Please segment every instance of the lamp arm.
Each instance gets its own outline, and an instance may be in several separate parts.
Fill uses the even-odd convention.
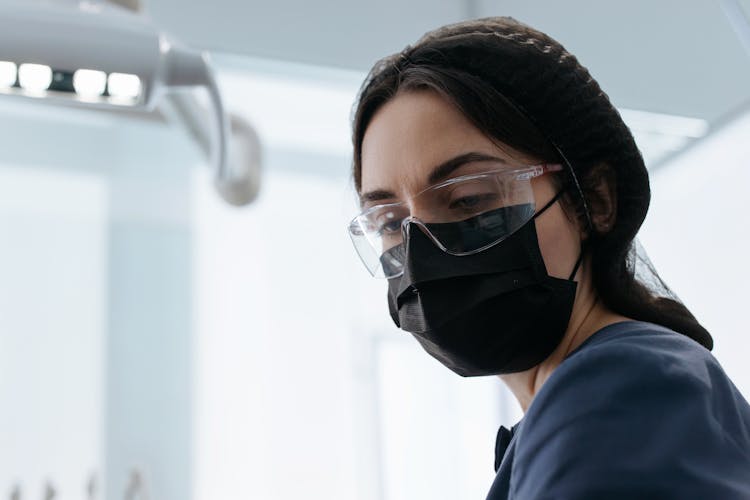
[[[204,87],[207,91],[211,105],[214,125],[212,132],[211,162],[213,166],[214,185],[224,200],[233,205],[239,206],[248,204],[256,197],[258,188],[258,171],[260,167],[260,143],[252,127],[240,120],[236,120],[242,141],[241,154],[232,156],[232,161],[237,162],[239,156],[241,165],[237,165],[233,169],[230,160],[230,143],[241,146],[234,138],[227,113],[225,109],[219,88],[210,64],[210,59],[207,53],[194,51],[172,44],[166,39],[161,40],[161,50],[163,59],[162,88],[171,89]]]
[[[231,183],[232,179],[228,158],[229,130],[230,130],[229,121],[226,114],[218,85],[209,64],[208,55],[204,53],[203,58],[207,67],[206,76],[206,86],[212,106],[215,121],[214,146],[212,149],[212,162],[214,165],[214,176],[215,182],[224,184]]]

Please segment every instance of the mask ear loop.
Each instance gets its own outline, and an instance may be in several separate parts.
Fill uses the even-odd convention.
[[[535,219],[543,213],[555,203],[565,193],[565,187],[557,192],[553,198],[548,201],[542,208],[535,213],[532,219]],[[581,249],[580,253],[573,270],[571,274],[567,280],[572,281],[581,265],[583,258],[584,248],[584,244],[585,243],[581,242]]]
[[[568,281],[573,281],[575,276],[579,269],[582,263],[585,249],[585,246],[582,242],[580,253],[575,265],[568,279]]]
[[[556,202],[558,201],[560,197],[564,194],[565,190],[566,189],[562,189],[556,193],[554,197],[539,210],[535,213],[532,219],[535,219],[543,213]],[[571,274],[567,280],[572,281],[581,265],[583,259],[584,249],[584,244],[585,243],[581,242],[581,249],[580,253],[573,270]]]
[[[556,202],[558,201],[563,194],[565,190],[562,189],[556,193],[546,204],[533,215],[532,219],[535,219],[544,213],[548,209]]]

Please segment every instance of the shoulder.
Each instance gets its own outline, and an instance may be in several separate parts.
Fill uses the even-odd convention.
[[[561,364],[542,387],[530,408],[526,421],[546,420],[551,410],[570,416],[606,409],[611,414],[629,416],[638,408],[638,412],[659,411],[684,398],[694,402],[710,400],[723,396],[731,396],[734,388],[717,361],[709,351],[695,341],[663,327],[644,322],[625,322],[606,327],[592,337]],[[717,389],[725,389],[717,393]]]
[[[582,498],[605,494],[611,497],[622,490],[626,496],[652,494],[667,498],[692,498],[689,493],[709,487],[705,481],[718,481],[712,471],[720,470],[730,483],[740,477],[741,494],[750,496],[750,479],[746,478],[750,463],[750,409],[709,351],[692,340],[665,328],[646,323],[628,322],[610,326],[599,332],[562,363],[540,390],[524,418],[517,441],[513,483],[525,492],[519,497],[543,498],[538,494],[551,488],[567,492],[567,497]],[[672,497],[676,483],[690,489]],[[719,485],[711,483],[709,491],[716,491]],[[738,498],[728,491],[724,498]]]
[[[713,383],[716,379],[729,381],[718,362],[708,350],[696,342],[671,330],[649,323],[631,321],[612,325],[599,331],[564,361],[552,375],[537,396],[540,402],[559,400],[561,395],[567,393],[576,394],[576,386],[584,385],[591,389],[596,388],[609,391],[624,389],[645,384],[643,388],[653,392],[665,384],[710,396]],[[642,390],[632,395],[642,399],[645,394]],[[595,404],[597,400],[588,398],[587,402]]]

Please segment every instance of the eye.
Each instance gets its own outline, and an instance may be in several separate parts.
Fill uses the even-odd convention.
[[[451,200],[449,204],[449,209],[454,210],[458,210],[470,212],[475,212],[495,205],[498,198],[497,192],[486,192],[484,193],[479,193],[469,194]]]
[[[397,221],[391,221],[384,224],[378,227],[378,233],[382,235],[394,234],[395,233],[400,232],[401,226],[401,221],[399,220]]]
[[[377,233],[382,236],[385,236],[400,233],[403,218],[393,212],[390,212],[383,214],[377,219],[376,223]]]

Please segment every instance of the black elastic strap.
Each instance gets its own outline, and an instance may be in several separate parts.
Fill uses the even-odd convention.
[[[535,213],[533,217],[534,219],[543,213],[557,201],[558,201],[565,191],[564,188],[556,193],[555,196],[539,210]],[[573,280],[582,263],[585,249],[585,244],[582,240],[581,245],[581,249],[579,255],[572,272],[568,280]],[[588,210],[586,207],[587,215],[587,219],[590,225],[590,220],[588,217]]]
[[[543,213],[549,208],[556,202],[558,201],[565,191],[565,189],[561,189],[554,197],[539,210],[534,214],[533,219],[537,218],[539,216]]]
[[[572,272],[568,280],[572,281],[579,269],[582,263],[585,250],[585,246],[583,242],[581,244],[581,248],[578,259],[577,260]]]

